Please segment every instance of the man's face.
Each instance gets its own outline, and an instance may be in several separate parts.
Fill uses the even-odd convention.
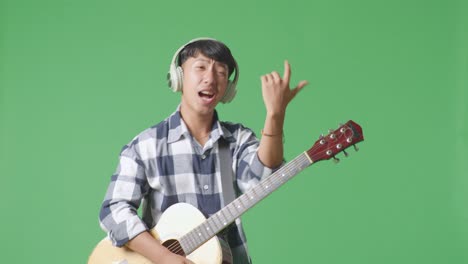
[[[183,74],[182,103],[182,107],[186,107],[200,114],[212,114],[217,104],[223,97],[227,87],[228,81],[228,69],[227,65],[209,58],[200,53],[194,57],[191,57],[182,64]]]

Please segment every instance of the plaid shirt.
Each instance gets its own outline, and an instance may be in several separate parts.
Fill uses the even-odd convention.
[[[127,145],[122,149],[117,170],[111,179],[100,213],[100,223],[115,246],[122,246],[140,233],[154,227],[164,210],[173,204],[181,202],[188,203],[197,207],[207,218],[222,208],[221,178],[218,141],[224,140],[228,143],[232,158],[232,167],[236,180],[235,190],[240,194],[257,184],[261,178],[270,174],[272,170],[264,166],[258,158],[257,153],[259,142],[251,130],[240,125],[226,122],[220,122],[216,113],[209,140],[202,146],[192,137],[181,117],[180,105],[173,114],[160,123],[144,131],[138,135]],[[235,256],[235,250],[240,250],[242,259],[248,259],[246,241],[240,219],[236,219],[236,223],[227,234],[228,242]],[[142,200],[143,204],[141,218],[136,214]],[[245,263],[245,261],[235,261],[235,263]]]

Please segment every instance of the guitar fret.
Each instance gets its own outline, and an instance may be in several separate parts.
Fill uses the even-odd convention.
[[[222,226],[222,221],[221,219],[222,215],[220,211],[218,211],[214,217],[214,219],[218,229],[222,229],[223,225]]]
[[[233,207],[232,209],[233,205],[232,203],[227,206],[226,207],[228,214],[229,214],[229,218],[227,219],[232,219],[234,218]]]
[[[184,236],[180,238],[179,241],[179,242],[181,246],[184,251],[184,253],[187,249],[189,242],[187,240],[188,238]]]
[[[234,214],[233,215],[233,219],[235,219],[239,217],[241,212],[242,212],[242,208],[239,206],[238,199],[237,199],[232,203],[233,205],[233,210]]]
[[[249,194],[245,196],[244,195],[246,202],[247,205],[246,208],[247,209],[251,207],[255,204],[256,199],[254,198],[256,198],[253,194]]]
[[[277,174],[277,176],[276,174],[274,180],[272,184],[274,189],[277,189],[283,182],[280,177],[281,174]]]
[[[212,227],[210,221],[206,221],[205,223],[205,227],[207,231],[209,237],[212,237],[214,230],[213,225]]]
[[[213,219],[215,218],[210,217],[207,222],[208,222],[212,233],[215,234],[220,230],[218,225],[217,225],[215,220]]]
[[[247,206],[245,206],[245,209],[247,209],[251,207],[255,202],[256,200],[256,195],[251,191],[253,190],[250,190],[247,192],[242,196],[240,197],[245,197],[244,199],[246,202]]]
[[[245,198],[244,196],[240,196],[238,199],[239,203],[240,203],[243,210],[244,210],[248,207],[246,206],[245,205]]]
[[[226,226],[227,216],[226,218],[227,211],[227,207],[225,207],[221,210],[222,218],[223,219],[221,219],[223,227]]]
[[[216,230],[217,228],[214,224],[213,217],[212,219],[211,217],[207,219],[206,224],[210,231],[212,232]]]
[[[299,172],[298,169],[299,165],[299,161],[297,159],[295,162],[296,165],[294,167],[293,165],[291,169],[293,173],[292,174],[294,175],[298,173]]]
[[[259,184],[259,191],[261,195],[260,197],[262,198],[265,197],[265,196],[267,192],[266,192],[264,187],[264,183],[260,183],[262,184]]]
[[[198,241],[199,241],[195,235],[195,234],[196,233],[193,232],[189,233],[187,237],[188,237],[188,247],[187,251],[189,251],[193,250],[197,247]]]
[[[305,153],[304,156],[303,156],[301,165],[300,169],[303,170],[308,167],[311,163],[309,158],[308,158]]]
[[[225,207],[219,211],[217,217],[218,215],[219,221],[221,226],[224,227],[224,223],[226,220]]]
[[[287,176],[285,176],[288,181],[289,179],[291,174],[292,175],[293,175],[289,169],[290,168],[286,168],[283,170],[285,170],[284,174]]]
[[[208,239],[210,234],[209,234],[210,232],[206,229],[206,225],[204,224],[202,224],[200,230],[201,230],[201,234],[202,234],[200,237],[201,240],[202,238],[202,242],[203,241]]]
[[[241,206],[240,201],[241,200],[237,199],[233,202],[234,206],[234,208],[236,215],[235,213],[236,218],[240,215],[240,211],[241,212],[243,207]]]
[[[253,187],[252,189],[253,191],[256,195],[256,196],[260,198],[263,195],[261,183],[259,183],[259,184]]]
[[[205,239],[207,234],[206,233],[205,229],[203,228],[203,224],[199,226],[198,231],[198,238],[200,241],[201,242]]]
[[[200,227],[199,225],[198,227],[194,229],[194,235],[195,233],[194,240],[195,241],[197,241],[195,242],[201,241],[200,236],[201,236]]]
[[[270,186],[271,188],[271,182],[272,178],[268,178],[264,181],[266,182],[263,184],[264,189],[262,190],[267,190]]]
[[[273,190],[275,189],[275,184],[274,180],[277,176],[279,174],[275,174],[275,175],[272,176],[274,177],[269,177],[265,182],[265,186],[264,190],[268,193],[269,193]]]
[[[237,212],[235,213],[238,214],[239,209],[241,209],[239,202],[239,200],[237,199],[233,202],[234,206],[234,208]]]
[[[251,188],[248,193],[251,193],[251,200],[256,199],[258,196],[255,190],[255,186],[254,188]]]
[[[191,232],[189,233],[185,236],[183,236],[187,238],[187,249],[183,250],[186,251],[184,250],[189,251],[190,251],[194,249],[196,245],[196,241],[194,235],[194,234],[195,233]]]
[[[203,240],[201,241],[206,240],[207,240],[209,236],[209,233],[207,229],[206,230],[206,225],[204,224],[203,223],[200,227],[200,231],[201,235],[200,238]]]

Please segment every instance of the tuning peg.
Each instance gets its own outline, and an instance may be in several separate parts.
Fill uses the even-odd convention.
[[[354,147],[355,151],[359,151],[359,148],[355,145],[352,146]]]
[[[344,156],[347,157],[350,155],[344,150],[343,149]]]
[[[335,164],[339,163],[340,161],[340,159],[339,159],[334,156],[333,157]]]

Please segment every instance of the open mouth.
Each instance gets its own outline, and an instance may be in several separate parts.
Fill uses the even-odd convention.
[[[205,99],[213,99],[215,95],[214,93],[207,91],[202,91],[198,93],[200,97],[204,98]]]

